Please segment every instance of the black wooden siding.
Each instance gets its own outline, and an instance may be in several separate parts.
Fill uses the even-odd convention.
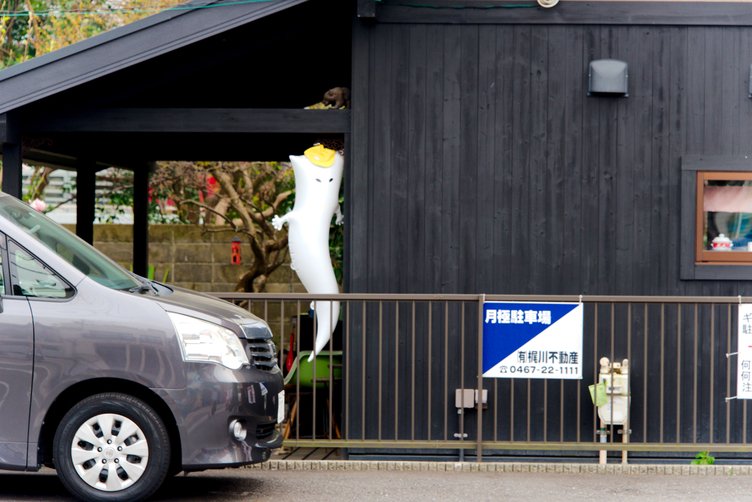
[[[748,99],[752,33],[751,27],[443,24],[364,24],[355,20],[353,35],[353,104],[352,165],[346,176],[350,187],[347,280],[351,292],[392,293],[581,294],[622,295],[751,295],[752,287],[745,281],[681,281],[679,257],[681,242],[681,158],[690,155],[752,156],[752,100]],[[585,378],[582,382],[486,381],[500,421],[494,432],[492,413],[485,414],[484,436],[510,440],[510,416],[518,426],[530,419],[534,429],[518,431],[517,440],[574,440],[577,386],[583,397],[580,408],[583,437],[592,434],[593,418],[586,387],[593,382],[596,358],[613,353],[618,361],[632,351],[634,421],[660,404],[660,368],[666,367],[664,416],[652,415],[646,427],[635,422],[635,440],[702,441],[744,441],[742,404],[726,406],[727,352],[734,351],[735,336],[728,335],[727,308],[698,308],[697,321],[714,325],[714,334],[693,328],[694,308],[665,308],[665,340],[661,339],[660,307],[616,307],[613,325],[608,307],[601,306],[596,327],[593,307],[586,309]],[[365,430],[351,430],[352,437],[419,438],[435,437],[457,428],[453,397],[454,388],[475,386],[475,334],[462,338],[460,309],[452,310],[445,339],[443,311],[434,312],[429,334],[428,307],[418,305],[414,339],[406,306],[394,322],[394,309],[385,308],[382,323],[375,305],[368,310],[367,336],[363,339],[361,313],[351,315],[353,367],[359,367],[364,343],[367,367],[351,390],[351,419]],[[624,59],[629,65],[629,98],[586,97],[588,61],[603,58]],[[471,334],[477,310],[467,309],[465,324]],[[368,399],[367,416],[360,416],[361,399]],[[548,430],[541,429],[543,413],[548,413]],[[504,409],[513,393],[514,410]],[[374,405],[379,394],[384,404],[377,410]],[[398,393],[399,413],[391,405]],[[711,364],[716,386],[710,389]],[[411,388],[413,367],[419,377]],[[735,390],[734,365],[729,385]],[[592,350],[597,331],[598,355]],[[362,377],[366,382],[365,398],[361,392]],[[698,409],[691,408],[696,390]],[[628,347],[627,327],[634,337]],[[379,324],[386,336],[378,339]]]
[[[751,155],[752,100],[748,99],[752,29],[734,27],[702,27],[377,24],[368,28],[356,22],[354,37],[353,160],[350,182],[359,202],[352,204],[353,237],[350,241],[349,283],[353,292],[698,295],[704,294],[747,295],[752,290],[744,282],[679,280],[681,156],[690,155]],[[592,59],[617,58],[629,63],[629,98],[587,97],[587,65]]]
[[[595,441],[597,423],[587,387],[597,380],[598,360],[604,356],[617,361],[629,358],[632,399],[630,419],[631,442],[666,443],[752,443],[752,420],[745,401],[724,401],[736,394],[736,360],[728,360],[724,354],[736,351],[736,305],[606,304],[585,304],[584,317],[583,380],[484,379],[483,386],[489,391],[488,407],[483,414],[483,436],[486,441]],[[349,439],[452,440],[461,427],[455,404],[455,389],[477,387],[477,303],[446,305],[439,301],[430,303],[370,304],[365,307],[366,322],[363,330],[363,307],[357,303],[347,314],[350,322],[348,361],[351,371],[347,389],[349,407],[343,417],[344,430]],[[463,424],[471,442],[477,437],[476,411],[469,410]],[[669,451],[658,454],[642,453],[638,456],[677,456]],[[598,456],[594,452],[567,453],[571,455]],[[533,455],[555,455],[563,452],[537,452]],[[722,457],[734,457],[738,454],[725,453]]]

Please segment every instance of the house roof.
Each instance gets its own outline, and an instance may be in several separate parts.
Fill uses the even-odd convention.
[[[0,71],[0,113],[5,113],[44,98],[219,34],[248,23],[306,2],[308,0],[193,0],[174,9],[167,10],[102,34]]]

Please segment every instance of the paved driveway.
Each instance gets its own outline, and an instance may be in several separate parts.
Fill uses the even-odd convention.
[[[752,477],[747,475],[735,476],[722,475],[714,476],[587,474],[507,472],[369,471],[344,470],[338,471],[231,469],[179,476],[166,482],[152,501],[250,502],[261,501],[277,502],[294,501],[316,502],[363,501],[455,501],[459,500],[499,502],[504,500],[547,502],[613,501],[618,502],[639,501],[752,502]],[[72,501],[52,470],[45,469],[39,473],[0,473],[0,501]]]

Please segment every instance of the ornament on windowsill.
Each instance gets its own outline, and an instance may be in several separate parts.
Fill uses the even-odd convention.
[[[733,247],[733,243],[725,234],[721,234],[713,239],[711,244],[713,250],[718,251],[730,251]]]

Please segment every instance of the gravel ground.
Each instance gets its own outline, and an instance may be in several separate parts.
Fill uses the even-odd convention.
[[[237,501],[252,502],[261,501],[278,502],[293,501],[320,502],[397,500],[401,502],[470,500],[474,502],[510,500],[552,502],[573,502],[614,500],[620,502],[639,501],[752,502],[751,476],[710,476],[589,474],[411,471],[326,471],[292,470],[229,469],[178,476],[166,482],[152,501]],[[72,501],[52,470],[45,469],[37,473],[0,472],[0,501]]]

